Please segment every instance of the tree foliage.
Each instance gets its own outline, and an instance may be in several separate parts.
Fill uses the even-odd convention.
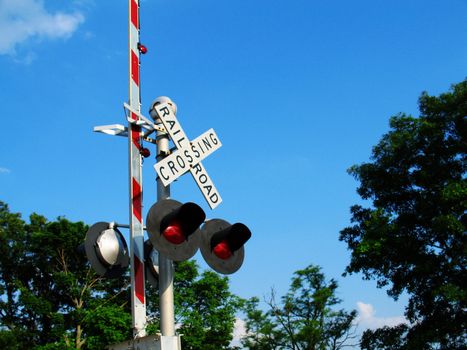
[[[0,202],[0,300],[0,319],[1,325],[0,342],[4,343],[4,349],[100,349],[112,342],[122,341],[131,336],[131,331],[128,326],[130,319],[126,307],[128,293],[121,287],[129,283],[124,281],[107,281],[97,277],[88,266],[85,256],[76,249],[83,241],[87,226],[81,222],[73,223],[63,218],[59,218],[53,222],[49,222],[42,216],[32,213],[29,223],[25,223],[17,213],[10,213],[6,204]]]
[[[204,271],[200,279],[193,283],[190,289],[191,298],[188,298],[182,302],[183,307],[180,313],[184,321],[179,331],[183,334],[182,341],[183,348],[187,350],[206,350],[229,349],[235,322],[235,315],[241,303],[240,299],[233,296],[228,289],[228,279],[225,277],[221,278],[215,273],[211,271]]]
[[[298,350],[337,350],[350,345],[354,335],[354,327],[353,322],[356,316],[356,311],[348,312],[335,307],[342,301],[336,297],[337,284],[335,280],[326,281],[325,277],[318,266],[311,265],[306,268],[295,272],[288,292],[277,302],[274,290],[267,302],[269,308],[265,313],[258,308],[259,300],[255,298],[250,299],[245,305],[247,335],[242,339],[242,344],[250,350],[281,350],[285,349]]]
[[[50,222],[38,214],[32,214],[28,223],[22,220],[20,214],[10,212],[6,204],[0,201],[0,348],[7,350],[52,350],[75,349],[91,350],[103,349],[108,345],[132,339],[130,304],[130,280],[128,274],[121,279],[113,280],[98,277],[90,267],[83,252],[77,249],[83,242],[88,227],[82,222],[73,223],[63,218]],[[177,323],[184,334],[182,341],[185,349],[230,349],[236,310],[242,301],[229,291],[228,279],[208,271],[200,274],[195,262],[184,262],[177,265],[175,279],[175,292]],[[158,292],[148,287],[148,313],[150,317],[149,331],[156,332],[159,326]]]
[[[405,324],[401,324],[396,326],[392,327],[385,326],[381,328],[374,330],[368,330],[364,332],[362,336],[360,345],[362,350],[384,349],[387,350],[398,350],[406,347],[405,341],[404,339],[407,333],[409,327]]]
[[[222,277],[211,271],[204,271],[200,273],[197,264],[193,261],[176,262],[175,268],[174,289],[175,316],[178,327],[177,332],[181,334],[182,348],[186,350],[235,350],[230,344],[232,340],[235,321],[235,315],[244,301],[230,292],[229,287],[229,281],[227,277]],[[153,320],[149,326],[150,330],[157,330],[159,326],[158,293],[153,289],[148,292],[148,313]]]
[[[466,261],[467,187],[466,170],[467,130],[466,126],[467,110],[467,80],[453,86],[451,91],[436,97],[423,92],[419,101],[420,117],[416,118],[401,114],[390,119],[390,130],[373,149],[371,162],[351,167],[349,171],[360,183],[358,194],[373,204],[369,208],[357,204],[351,208],[353,226],[341,230],[340,239],[346,242],[351,252],[351,261],[346,269],[347,273],[362,272],[365,279],[376,279],[378,287],[388,287],[388,294],[395,299],[404,292],[408,292],[409,300],[405,314],[411,324],[407,332],[398,332],[404,340],[395,348],[420,349],[463,349],[467,341],[466,334]],[[374,339],[388,333],[387,329],[383,331],[368,332],[366,336]],[[379,349],[385,347],[380,344],[370,348]]]

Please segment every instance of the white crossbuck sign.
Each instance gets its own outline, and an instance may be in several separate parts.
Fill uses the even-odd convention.
[[[156,163],[154,167],[164,186],[168,185],[189,170],[212,210],[223,201],[204,167],[201,162],[205,158],[216,150],[221,147],[221,143],[215,132],[212,128],[190,142],[168,103],[164,103],[154,107],[156,111],[170,137],[178,150]]]

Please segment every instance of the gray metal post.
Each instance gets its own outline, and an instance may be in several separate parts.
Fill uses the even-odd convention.
[[[174,277],[174,270],[172,261],[159,253],[159,293],[160,305],[160,326],[162,336],[174,336],[175,334],[174,299],[173,281]],[[158,131],[156,139],[157,151],[157,159],[160,160],[169,153],[169,138],[167,134]],[[157,199],[160,200],[170,197],[170,186],[165,187],[159,177],[157,179]]]

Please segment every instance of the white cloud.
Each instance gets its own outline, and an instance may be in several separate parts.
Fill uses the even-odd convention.
[[[386,326],[395,326],[402,323],[408,323],[404,316],[382,317],[377,317],[376,312],[374,308],[371,304],[367,304],[359,301],[357,303],[358,315],[356,321],[359,325],[361,327],[365,329],[373,329],[380,328]]]
[[[11,172],[10,169],[5,168],[1,167],[0,168],[0,174],[6,174]]]
[[[230,345],[233,346],[241,346],[241,342],[240,341],[242,337],[246,335],[246,332],[245,321],[239,318],[236,318],[234,326],[233,337],[232,341]]]
[[[70,13],[57,12],[53,13],[49,12],[45,9],[43,0],[0,0],[0,54],[7,54],[14,55],[16,46],[31,38],[40,40],[47,39],[67,39],[74,33],[80,24],[84,22],[84,17],[82,13],[77,11]]]

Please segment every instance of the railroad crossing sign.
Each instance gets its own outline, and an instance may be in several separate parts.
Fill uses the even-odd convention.
[[[221,143],[215,132],[212,128],[190,142],[168,103],[162,103],[154,107],[161,121],[170,137],[175,145],[177,150],[154,165],[156,171],[165,187],[189,170],[211,209],[215,208],[223,201],[215,186],[201,162],[205,158],[216,150],[221,147]]]

